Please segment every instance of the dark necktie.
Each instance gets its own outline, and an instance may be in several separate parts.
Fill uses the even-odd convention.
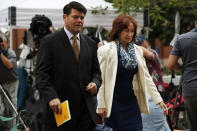
[[[73,50],[75,54],[77,61],[79,60],[79,50],[77,40],[77,36],[75,35],[72,37],[73,41]]]

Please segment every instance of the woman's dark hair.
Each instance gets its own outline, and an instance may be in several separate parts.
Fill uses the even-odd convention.
[[[71,9],[75,9],[79,11],[84,13],[85,15],[87,11],[87,10],[82,4],[75,1],[73,1],[68,4],[64,6],[63,10],[63,14],[65,14],[69,15],[71,13]]]
[[[135,42],[136,41],[137,29],[137,23],[133,17],[126,15],[119,15],[118,18],[117,16],[113,22],[112,29],[109,34],[109,41],[113,41],[119,38],[120,34],[122,31],[123,30],[127,28],[128,28],[129,24],[132,23],[134,27],[134,32],[132,40],[133,41]]]

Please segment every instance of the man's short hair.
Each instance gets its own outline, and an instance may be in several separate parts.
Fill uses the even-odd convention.
[[[63,14],[65,14],[69,15],[70,14],[72,9],[75,9],[79,11],[80,12],[84,12],[82,13],[86,14],[87,10],[81,3],[74,1],[73,1],[68,4],[64,6],[63,10]]]

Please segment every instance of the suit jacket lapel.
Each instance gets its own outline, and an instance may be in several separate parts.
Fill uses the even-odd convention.
[[[70,41],[65,31],[64,32],[64,28],[62,28],[60,32],[61,34],[62,39],[63,37],[63,45],[67,47],[68,47],[68,46],[72,48]]]
[[[85,59],[85,53],[89,50],[86,48],[88,48],[87,44],[83,36],[80,34],[80,52],[79,61],[79,65],[81,62],[81,65],[84,60],[82,59]]]
[[[75,54],[72,47],[69,39],[65,31],[64,32],[64,28],[62,28],[60,32],[62,40],[63,48],[64,46],[66,50],[64,51],[69,52],[70,56],[74,58],[73,59],[77,65],[77,61],[75,55]]]

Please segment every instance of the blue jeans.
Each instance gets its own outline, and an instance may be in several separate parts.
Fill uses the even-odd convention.
[[[166,118],[163,113],[163,111],[160,107],[159,105],[155,105],[152,99],[149,99],[149,110],[150,114],[149,115],[141,114],[142,118],[143,127],[143,131],[170,131],[169,127],[167,123]]]

